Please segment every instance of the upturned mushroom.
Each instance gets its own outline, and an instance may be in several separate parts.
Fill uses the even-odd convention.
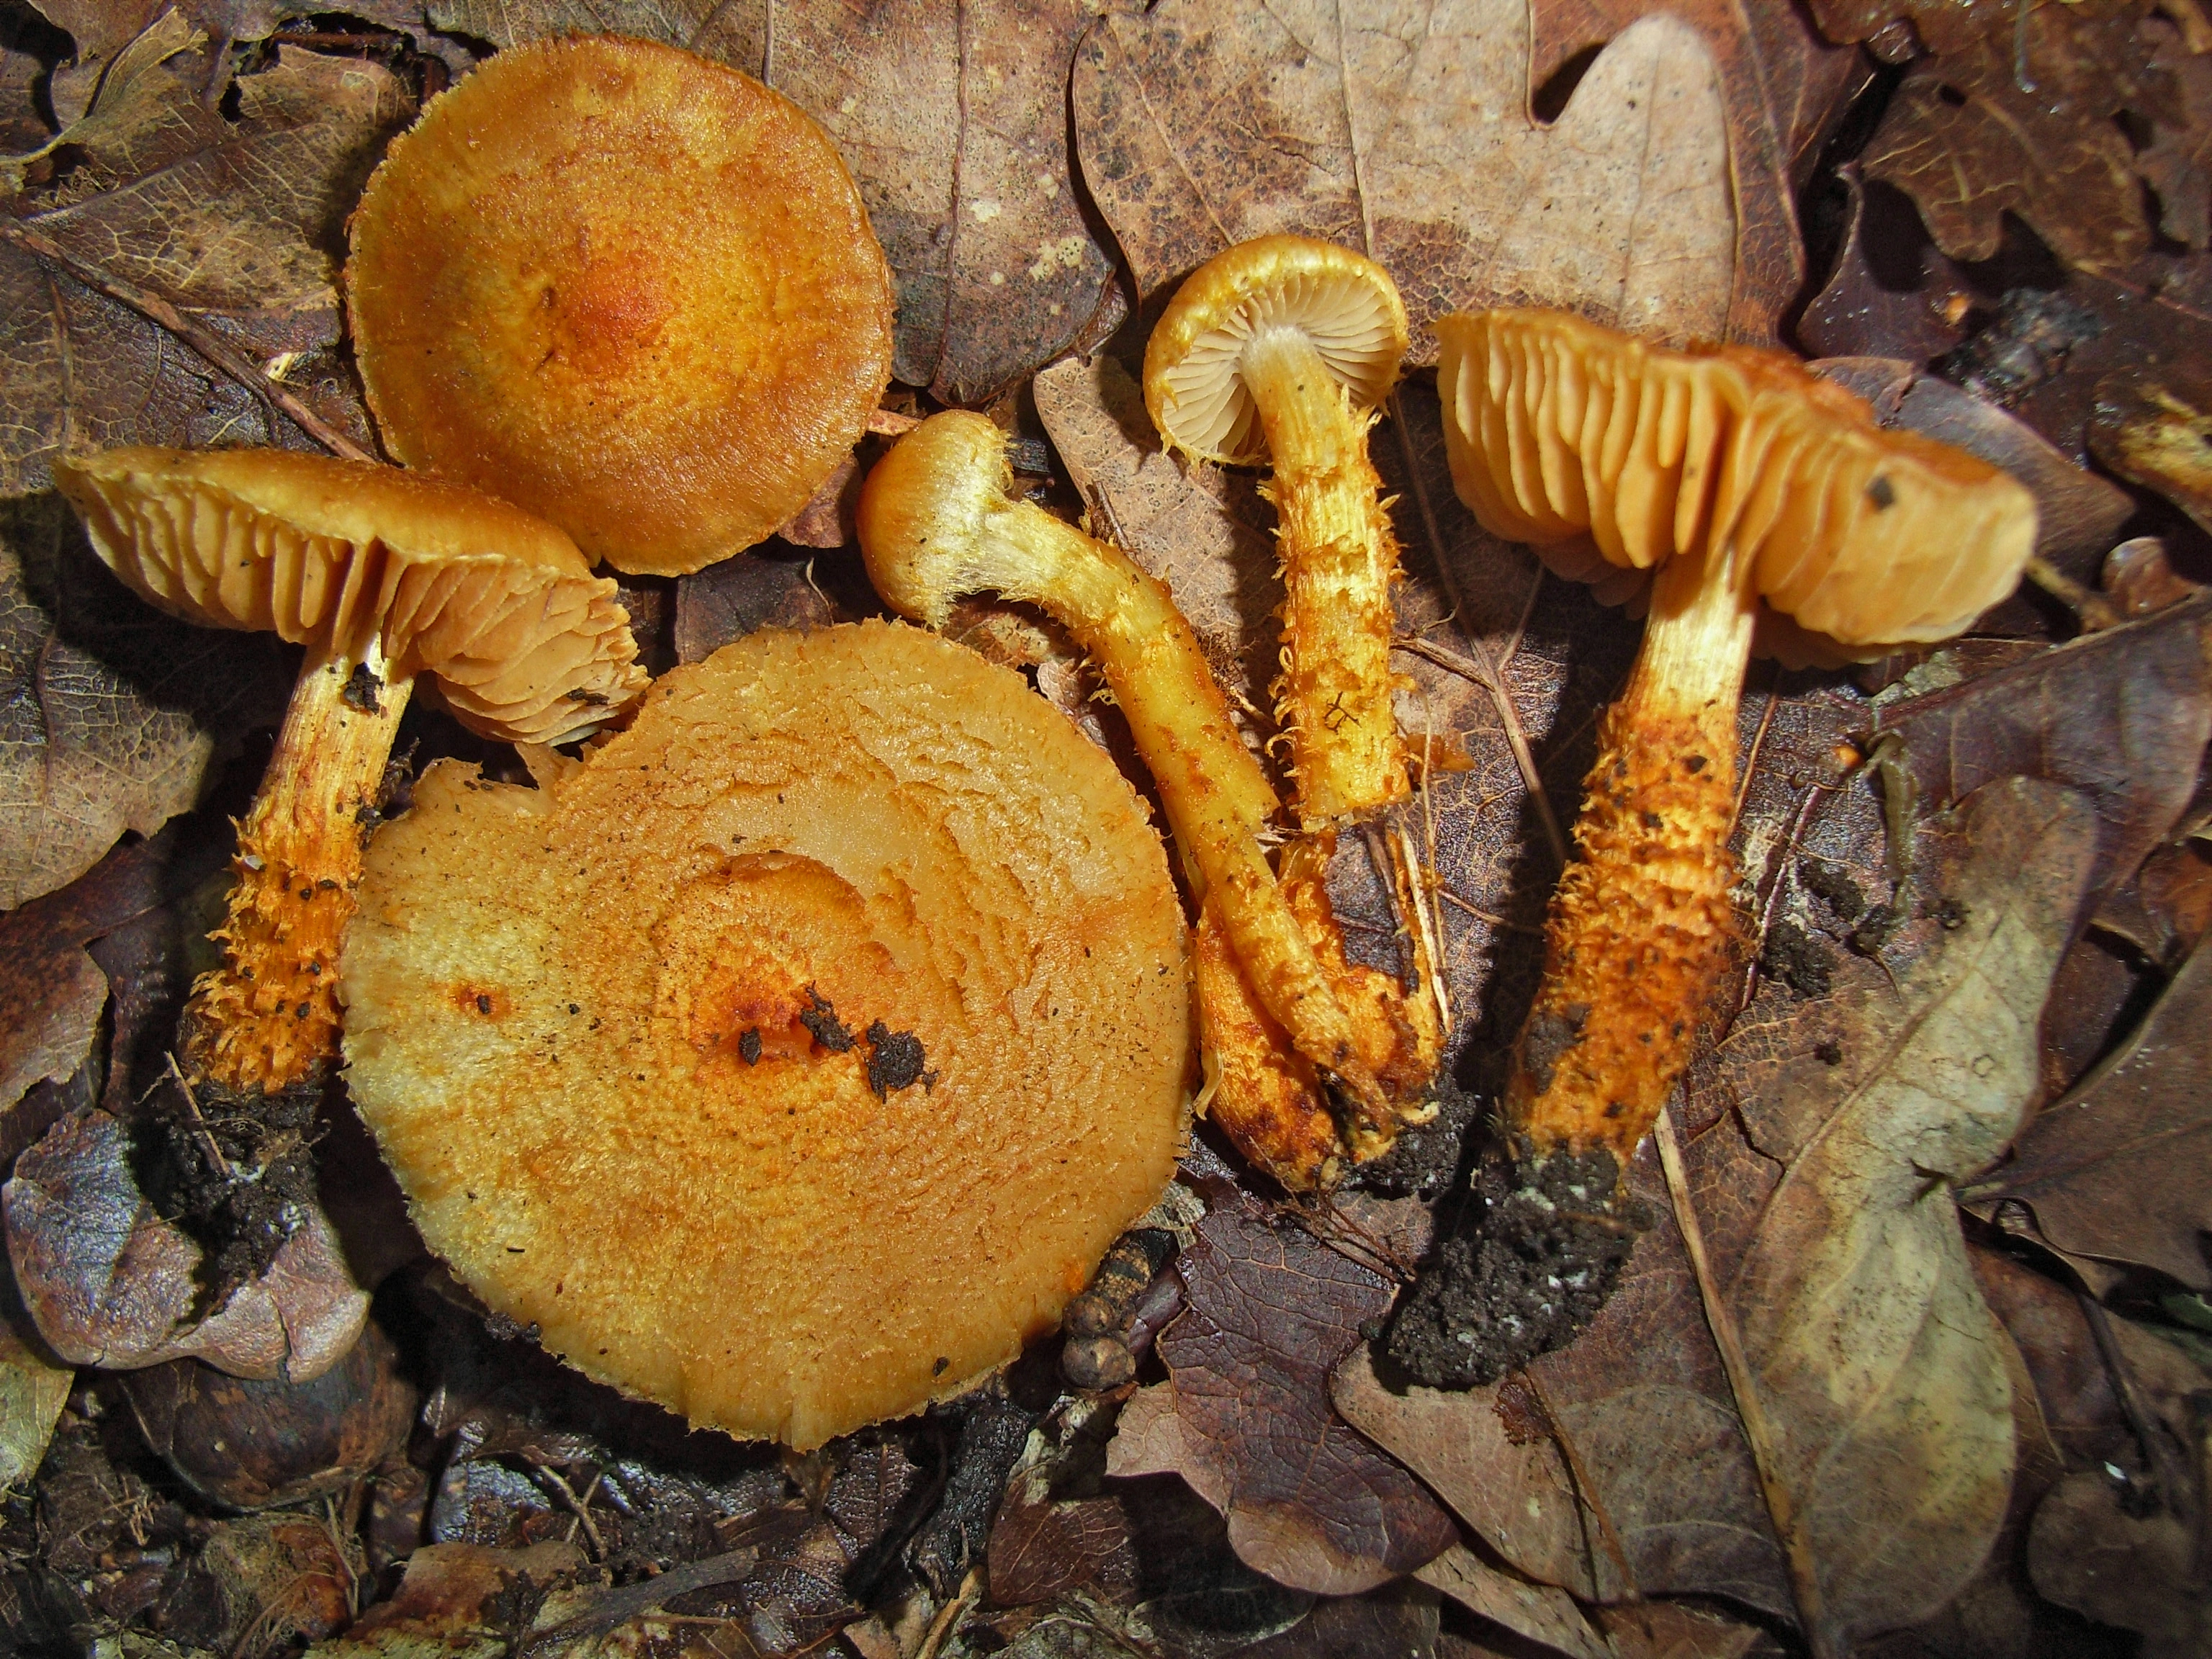
[[[1301,866],[1296,883],[1279,880],[1264,848],[1279,804],[1258,763],[1236,731],[1194,636],[1164,586],[1120,551],[1012,494],[1004,434],[983,416],[955,411],[934,416],[902,439],[868,477],[860,501],[859,532],[871,576],[882,597],[906,616],[940,627],[960,597],[983,590],[1042,606],[1067,627],[1103,672],[1155,780],[1201,900],[1197,981],[1209,1063],[1218,1080],[1212,1112],[1247,1154],[1293,1188],[1328,1180],[1340,1155],[1370,1156],[1387,1146],[1401,1121],[1425,1115],[1419,1097],[1435,1063],[1434,1027],[1365,1012],[1391,1002],[1392,976],[1346,962],[1318,866]],[[1346,1098],[1341,1131],[1331,1088]]]
[[[1610,567],[1653,571],[1644,644],[1626,690],[1605,716],[1576,835],[1579,857],[1564,874],[1550,908],[1545,975],[1516,1051],[1506,1116],[1534,1155],[1604,1153],[1621,1170],[1683,1071],[1735,939],[1729,839],[1735,792],[1738,704],[1762,605],[1849,648],[1949,638],[2014,588],[2035,540],[2036,507],[2026,488],[1980,460],[1910,433],[1879,428],[1865,403],[1776,352],[1735,347],[1670,350],[1559,313],[1507,309],[1438,322],[1448,459],[1459,495],[1492,534],[1540,545],[1588,534]]]
[[[441,762],[416,786],[414,811],[379,834],[343,957],[349,1089],[404,1186],[423,1236],[484,1301],[587,1375],[738,1437],[773,1437],[799,1449],[965,1390],[1053,1326],[1115,1237],[1157,1200],[1175,1168],[1191,1058],[1183,921],[1160,839],[1113,763],[1012,672],[904,623],[868,623],[802,634],[761,632],[657,682],[632,726],[538,790],[483,782],[471,766]]]
[[[1368,432],[1396,379],[1408,338],[1407,314],[1390,276],[1370,258],[1327,242],[1277,234],[1238,244],[1202,265],[1181,286],[1148,340],[1143,378],[1146,405],[1167,447],[1204,461],[1272,465],[1269,495],[1279,514],[1279,551],[1286,596],[1283,613],[1284,672],[1276,688],[1279,719],[1288,738],[1299,823],[1310,833],[1373,811],[1408,794],[1407,759],[1392,702],[1393,589],[1399,577],[1398,548],[1368,451]]]
[[[745,75],[679,50],[634,39],[558,37],[501,52],[431,103],[373,174],[351,222],[346,283],[351,329],[367,395],[390,452],[401,461],[496,493],[559,525],[592,556],[633,572],[689,573],[759,542],[796,512],[851,452],[890,377],[892,321],[890,274],[854,183],[830,137],[795,105]]]
[[[240,825],[234,884],[222,929],[223,963],[196,983],[182,1025],[187,1075],[242,1092],[273,1093],[320,1076],[337,1055],[336,964],[394,735],[417,678],[465,726],[492,738],[550,744],[582,737],[619,713],[643,686],[626,613],[566,534],[506,502],[389,467],[280,451],[125,448],[54,464],[58,483],[82,516],[94,551],[129,586],[161,610],[203,625],[271,632],[307,649],[298,683],[255,801]]]

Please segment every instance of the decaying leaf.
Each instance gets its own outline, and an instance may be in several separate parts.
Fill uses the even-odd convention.
[[[392,72],[374,64],[281,47],[271,66],[238,80],[235,119],[202,104],[207,60],[175,46],[173,15],[165,15],[149,63],[120,58],[85,118],[66,136],[76,162],[52,185],[22,196],[0,235],[0,352],[11,392],[0,429],[0,485],[12,491],[44,488],[53,453],[128,442],[307,444],[308,439],[267,406],[266,387],[216,370],[163,330],[156,317],[176,317],[257,368],[270,362],[300,384],[295,395],[330,427],[365,441],[368,424],[356,392],[331,355],[339,336],[331,246],[383,140],[411,114],[411,100]]]
[[[2143,1659],[2187,1659],[2203,1654],[2212,1639],[2212,1601],[2204,1595],[2201,1558],[2190,1527],[2173,1513],[2129,1514],[2118,1484],[2100,1472],[2073,1474],[2047,1498],[2037,1514],[2030,1541],[2030,1571],[2039,1592],[2098,1621],[2143,1633]]]
[[[2147,246],[2149,234],[2135,183],[2135,156],[2115,118],[2124,111],[2162,107],[2136,21],[2150,9],[2140,0],[2039,0],[2014,5],[2001,0],[1813,0],[1814,15],[1832,40],[1867,40],[1893,18],[1907,18],[1930,55],[1913,65],[1899,88],[1863,159],[1869,176],[1888,180],[1914,196],[1939,245],[1955,258],[1985,259],[1997,252],[2002,213],[2017,212],[2070,264],[2093,268],[2119,264]]]
[[[505,1659],[533,1632],[554,1623],[576,1598],[568,1587],[582,1561],[582,1551],[570,1543],[544,1543],[523,1551],[498,1551],[458,1544],[430,1545],[414,1552],[396,1594],[357,1619],[343,1638],[314,1650],[324,1659]]]
[[[1414,326],[1410,364],[1436,361],[1430,320],[1454,309],[1503,302],[1559,305],[1638,331],[1718,337],[1773,312],[1775,299],[1737,301],[1744,282],[1721,77],[1711,48],[1697,30],[1667,15],[1648,16],[1620,33],[1597,58],[1555,125],[1540,128],[1528,112],[1529,16],[1518,0],[1456,0],[1408,10],[1381,5],[1244,7],[1223,0],[1171,0],[1147,12],[1108,11],[1078,53],[1072,94],[1084,173],[1146,295],[1164,289],[1220,249],[1258,234],[1292,231],[1356,246],[1391,270]]]
[[[21,1489],[35,1474],[74,1382],[76,1372],[49,1349],[21,1304],[11,1283],[0,1283],[0,1495]]]
[[[1418,1571],[1417,1577],[1480,1616],[1512,1631],[1517,1636],[1573,1659],[1614,1659],[1612,1645],[1588,1620],[1570,1595],[1554,1587],[1534,1583],[1491,1566],[1463,1545],[1456,1545]]]
[[[2191,798],[2212,726],[2212,678],[2201,642],[2212,617],[2212,603],[2197,599],[2141,621],[2102,631],[1973,678],[1887,703],[1877,714],[1877,731],[1898,734],[1921,803],[1955,803],[1989,781],[2012,775],[2042,778],[2084,793],[2096,805],[2098,852],[2090,890],[2099,897],[2132,875],[2151,849],[2170,835]]]
[[[2136,1032],[2066,1099],[2044,1109],[2021,1139],[2014,1157],[1973,1200],[1978,1210],[2010,1200],[2029,1206],[2044,1237],[2068,1253],[2154,1267],[2199,1291],[2211,1287],[2212,1185],[2204,1177],[2212,1157],[2212,1100],[2204,1082],[2212,1071],[2212,951],[2198,946]]]
[[[1126,1406],[1107,1462],[1109,1474],[1177,1474],[1227,1518],[1230,1540],[1242,1559],[1279,1582],[1328,1595],[1356,1594],[1423,1565],[1452,1543],[1449,1517],[1404,1470],[1378,1455],[1331,1410],[1327,1390],[1328,1369],[1358,1340],[1359,1324],[1384,1312],[1391,1299],[1389,1282],[1292,1228],[1277,1228],[1232,1211],[1217,1210],[1199,1224],[1196,1243],[1178,1259],[1191,1306],[1158,1340],[1171,1380],[1140,1392]]]
[[[1784,1540],[1801,1559],[1800,1599],[1816,1583],[1817,1603],[1802,1608],[1838,1642],[1910,1622],[1938,1607],[1977,1567],[2004,1516],[2014,1461],[2008,1340],[1979,1293],[1960,1232],[1949,1186],[1988,1162],[2015,1133],[2038,1082],[2038,1026],[2045,994],[2086,890],[2095,844],[2094,814],[2084,797],[2046,783],[2014,778],[1979,791],[1963,808],[1964,865],[1942,887],[1945,932],[1897,983],[1846,1000],[1850,1038],[1824,1078],[1804,1066],[1750,1123],[1759,1149],[1785,1165],[1728,1293],[1770,1434],[1759,1451],[1768,1483],[1788,1495]]]
[[[368,1295],[354,1284],[329,1224],[317,1211],[305,1216],[260,1277],[240,1287],[219,1310],[201,1307],[201,1248],[173,1224],[160,1218],[137,1186],[124,1126],[104,1112],[61,1122],[17,1160],[14,1176],[0,1191],[16,1282],[43,1337],[70,1362],[122,1370],[192,1355],[238,1376],[312,1380],[351,1349],[367,1316]]]
[[[66,884],[88,870],[127,829],[151,836],[172,816],[195,805],[219,744],[278,707],[277,653],[165,618],[128,593],[93,557],[72,514],[56,495],[0,504],[0,909]],[[92,981],[77,969],[74,981],[88,998]]]
[[[873,227],[892,268],[899,297],[893,374],[950,404],[981,404],[1085,338],[1103,337],[1119,319],[1111,258],[1087,222],[1072,182],[1065,96],[1067,66],[1092,12],[1076,0],[986,0],[962,7],[888,7],[858,12],[840,4],[742,0],[737,4],[602,5],[555,0],[518,5],[487,0],[433,0],[428,13],[438,25],[504,46],[564,31],[618,31],[683,46],[750,73],[792,99],[830,134],[858,182]]]
[[[2212,527],[2212,380],[2200,366],[2185,362],[2106,375],[2096,386],[2096,406],[2088,428],[2088,444],[2095,457],[2119,475],[2164,495],[2203,526]]]

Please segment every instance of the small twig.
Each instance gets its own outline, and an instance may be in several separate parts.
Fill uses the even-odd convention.
[[[1779,688],[1771,689],[1749,751],[1743,763],[1730,813],[1729,832],[1732,836],[1741,812],[1763,745],[1780,700]]]
[[[1461,630],[1487,680],[1480,680],[1492,697],[1528,791],[1536,805],[1557,862],[1563,866],[1567,861],[1567,848],[1514,702],[1504,687],[1501,666],[1490,661],[1487,652],[1469,631]],[[1401,398],[1395,391],[1390,397],[1391,414],[1407,478],[1439,580],[1455,614],[1463,609],[1422,471],[1414,454]],[[1516,647],[1546,574],[1540,564],[1514,638]]]
[[[981,1573],[971,1568],[963,1581],[957,1595],[937,1613],[915,1659],[934,1659],[962,1614],[980,1598],[981,1591]]]
[[[181,340],[210,364],[262,401],[272,414],[280,414],[336,456],[371,462],[374,456],[264,373],[234,346],[163,299],[122,278],[85,264],[58,244],[20,222],[0,223],[0,235],[65,270],[72,278],[136,311]]]
[[[605,1553],[604,1541],[589,1512],[588,1502],[601,1480],[601,1473],[595,1469],[580,1498],[552,1465],[532,1461],[535,1471],[550,1481],[573,1512],[586,1537],[593,1560],[604,1559]],[[573,1541],[577,1526],[572,1525],[568,1542]]]
[[[1566,842],[1540,777],[1517,711],[1497,670],[1487,660],[1480,642],[1463,635],[1476,656],[1471,659],[1414,636],[1399,636],[1392,647],[1458,673],[1486,691],[1500,717],[1504,733],[1557,862],[1564,866],[1567,860]]]
[[[1440,933],[1425,892],[1434,873],[1432,868],[1424,867],[1410,834],[1401,822],[1393,825],[1400,854],[1404,861],[1407,890],[1413,909],[1421,954],[1426,960],[1427,976],[1438,1015],[1440,1033],[1449,1033],[1453,1013],[1445,981]]]
[[[2172,1453],[2153,1413],[2145,1407],[2112,1328],[2110,1317],[2100,1301],[2078,1283],[2073,1290],[2112,1382],[2113,1393],[2132,1433],[2140,1443],[2160,1500],[2168,1513],[2181,1516],[2183,1494],[2191,1492],[2194,1484]]]
[[[1729,1024],[1741,1015],[1757,993],[1761,961],[1775,915],[1786,886],[1790,861],[1810,823],[1813,805],[1827,793],[1827,787],[1816,782],[1810,786],[1793,812],[1789,827],[1776,852],[1773,872],[1759,897],[1758,921],[1736,1007],[1729,1016]]]
[[[208,1150],[220,1176],[228,1182],[233,1179],[233,1170],[222,1152],[203,1115],[194,1091],[183,1074],[173,1050],[164,1054],[167,1067],[186,1101],[195,1125]]]
[[[1735,1402],[1770,1516],[1784,1550],[1801,1629],[1815,1659],[1843,1659],[1843,1653],[1827,1626],[1816,1563],[1797,1520],[1794,1499],[1773,1460],[1774,1440],[1756,1379],[1733,1316],[1725,1304],[1710,1264],[1669,1109],[1662,1110],[1656,1126],[1656,1139],[1675,1218],[1699,1291],[1701,1301]]]
[[[1540,936],[1543,931],[1540,927],[1516,922],[1473,904],[1447,886],[1437,888],[1437,897],[1465,913],[1502,930],[1532,936]]]
[[[2063,573],[2039,555],[2030,555],[2024,573],[2033,583],[2073,610],[2084,632],[2094,632],[2116,626],[2127,619],[2106,597]]]

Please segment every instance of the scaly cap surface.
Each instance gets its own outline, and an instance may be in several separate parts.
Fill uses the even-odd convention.
[[[758,633],[657,683],[635,724],[544,791],[478,783],[473,769],[441,762],[375,842],[343,963],[349,1090],[404,1186],[423,1235],[485,1300],[588,1375],[739,1437],[776,1437],[799,1449],[961,1391],[1052,1326],[1114,1238],[1156,1200],[1175,1166],[1190,1044],[1183,923],[1160,840],[1113,763],[1014,673],[904,624],[872,623],[806,634]]]
[[[551,39],[498,53],[432,103],[372,176],[352,222],[347,298],[362,380],[389,448],[402,461],[499,493],[563,526],[589,554],[630,572],[688,573],[759,542],[801,507],[857,441],[889,378],[893,314],[889,270],[854,183],[828,136],[791,101],[739,72],[646,40],[598,37]]]

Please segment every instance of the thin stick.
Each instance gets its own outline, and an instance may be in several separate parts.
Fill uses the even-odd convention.
[[[604,1542],[588,1510],[588,1500],[601,1480],[601,1473],[596,1470],[580,1497],[573,1490],[556,1468],[546,1463],[535,1463],[536,1471],[551,1482],[559,1495],[574,1512],[589,1544],[593,1559],[604,1559],[605,1552]]]
[[[1498,668],[1490,662],[1486,650],[1464,629],[1461,635],[1489,678],[1484,684],[1499,715],[1527,789],[1535,803],[1558,863],[1564,866],[1567,860],[1566,843],[1552,809],[1515,704],[1504,688]],[[1437,574],[1455,612],[1463,609],[1422,473],[1414,455],[1401,398],[1395,391],[1389,399],[1393,421],[1408,482],[1422,522]],[[1540,565],[1534,586],[1540,586],[1545,575]]]
[[[2159,1423],[2143,1403],[2118,1345],[2106,1309],[2097,1298],[2079,1285],[2074,1286],[2075,1297],[2107,1370],[2117,1401],[2141,1446],[2167,1512],[2180,1516],[2184,1497],[2193,1485],[2160,1433]]]
[[[194,1091],[183,1074],[173,1050],[165,1054],[165,1059],[171,1074],[185,1098],[197,1129],[206,1145],[218,1173],[227,1182],[233,1178],[233,1172],[203,1115]]]
[[[2074,611],[2084,632],[2095,632],[2115,626],[2125,619],[2108,599],[2052,566],[2041,555],[2031,555],[2024,568],[2027,579]]]
[[[1816,1561],[1796,1521],[1795,1500],[1771,1459],[1774,1440],[1754,1375],[1733,1317],[1723,1301],[1710,1265],[1669,1109],[1662,1111],[1656,1125],[1656,1139],[1674,1214],[1699,1289],[1701,1300],[1740,1415],[1769,1513],[1784,1548],[1800,1625],[1814,1659],[1844,1659],[1843,1652],[1827,1627]]]
[[[1459,674],[1486,691],[1499,714],[1508,742],[1557,862],[1564,866],[1567,859],[1566,842],[1537,769],[1534,758],[1510,696],[1484,654],[1469,659],[1413,636],[1401,636],[1393,647]],[[1464,635],[1474,653],[1482,653],[1480,643]]]
[[[1764,742],[1778,705],[1780,696],[1778,687],[1771,690],[1748,755],[1742,767],[1729,817],[1729,832],[1731,836],[1740,817]]]
[[[260,370],[234,346],[158,295],[86,264],[43,234],[19,223],[0,223],[0,235],[65,270],[75,280],[137,312],[180,339],[214,368],[261,400],[272,414],[280,414],[336,456],[371,462],[378,459]]]
[[[1445,902],[1475,918],[1502,930],[1532,936],[1540,936],[1543,930],[1540,927],[1516,922],[1474,904],[1447,886],[1439,886],[1437,896]]]
[[[1393,827],[1408,877],[1407,884],[1423,954],[1427,959],[1427,975],[1437,1008],[1440,1032],[1449,1033],[1453,1014],[1444,981],[1442,945],[1432,914],[1424,892],[1429,879],[1409,832],[1401,822]]]
[[[980,1598],[981,1583],[980,1573],[971,1568],[955,1598],[938,1613],[915,1659],[934,1659],[962,1613]]]
[[[1571,1435],[1565,1430],[1533,1367],[1519,1374],[1535,1397],[1576,1486],[1578,1509],[1583,1519],[1585,1547],[1591,1558],[1593,1585],[1596,1588],[1595,1551],[1589,1549],[1589,1522],[1594,1521],[1622,1585],[1632,1599],[1641,1595],[1624,1546],[1586,1471]]]

